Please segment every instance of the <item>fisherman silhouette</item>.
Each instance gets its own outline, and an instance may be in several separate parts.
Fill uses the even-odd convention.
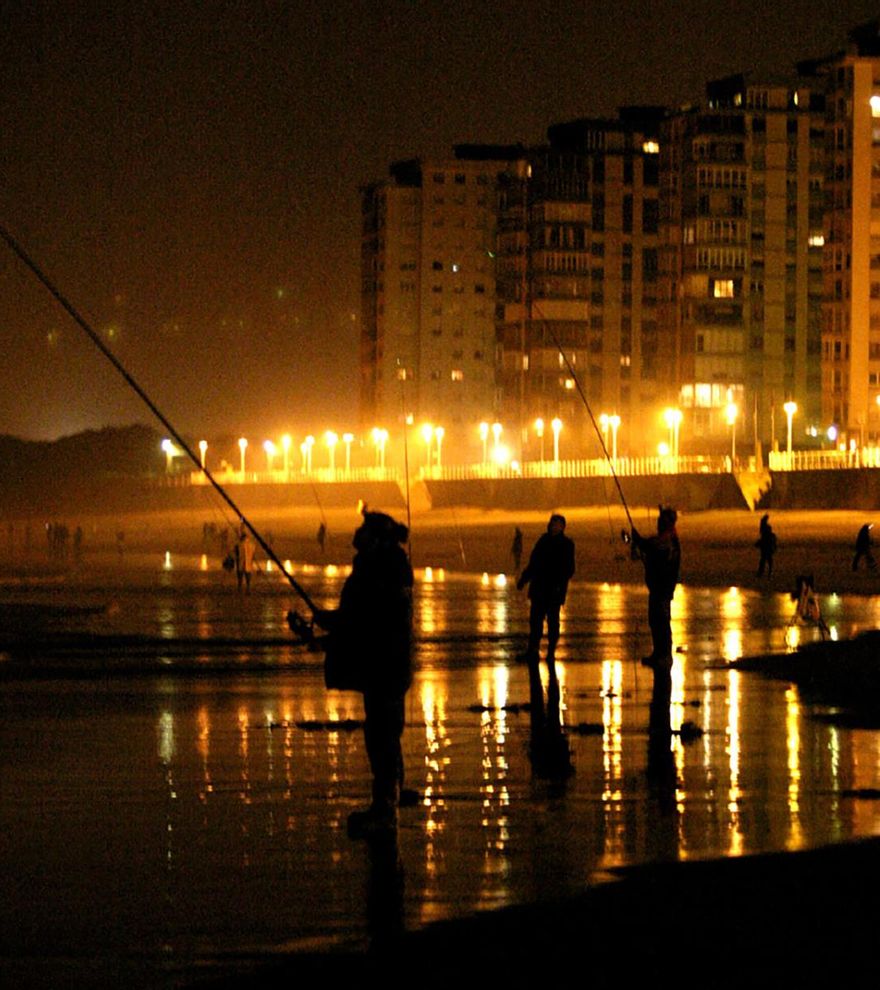
[[[372,801],[367,810],[352,812],[347,822],[351,838],[377,838],[396,831],[398,806],[402,796],[403,761],[401,739],[404,726],[404,699],[411,682],[412,596],[413,574],[402,545],[408,537],[408,528],[382,512],[365,512],[362,525],[355,532],[353,542],[356,552],[336,610],[316,610],[314,623],[330,632],[330,645],[357,674],[357,689],[363,693],[365,714],[364,739],[373,776]]]
[[[641,557],[645,567],[645,580],[649,591],[648,610],[648,619],[652,637],[653,652],[642,659],[643,665],[669,671],[672,665],[671,602],[679,579],[681,551],[676,528],[677,514],[674,509],[660,506],[658,515],[656,536],[644,538],[632,527],[632,545],[634,553]]]
[[[555,679],[554,659],[560,632],[559,612],[566,599],[568,584],[575,571],[575,547],[573,541],[565,534],[566,518],[559,514],[552,514],[549,520],[546,532],[536,541],[528,563],[519,578],[517,588],[521,591],[527,583],[529,587],[528,596],[531,603],[529,620],[530,630],[528,648],[521,658],[531,665],[537,666],[539,659],[539,649],[546,618],[548,647],[547,662],[551,678]]]
[[[864,557],[868,569],[872,570],[876,569],[876,562],[871,549],[872,544],[871,531],[873,527],[873,523],[863,525],[858,532],[855,545],[855,555],[852,562],[852,569],[854,572],[858,570],[860,560]]]
[[[769,514],[764,514],[760,520],[759,529],[759,537],[754,546],[760,549],[760,558],[757,573],[758,578],[762,576],[766,565],[768,577],[772,576],[773,559],[777,546],[777,538],[769,523]]]

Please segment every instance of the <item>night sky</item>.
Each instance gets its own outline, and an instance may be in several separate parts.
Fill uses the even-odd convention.
[[[779,68],[844,47],[847,29],[879,14],[876,2],[558,2],[298,2],[284,3],[0,2],[0,220],[22,241],[182,431],[201,436],[244,433],[256,439],[290,430],[356,427],[359,296],[359,186],[384,176],[392,159],[446,153],[455,142],[539,142],[550,123],[581,116],[610,115],[622,103],[679,103],[701,99],[705,81],[731,72]],[[42,440],[104,425],[152,421],[149,412],[4,245],[0,251],[0,316],[4,357],[0,374],[0,432]]]

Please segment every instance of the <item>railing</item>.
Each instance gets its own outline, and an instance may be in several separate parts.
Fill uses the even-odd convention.
[[[756,469],[754,457],[738,458],[734,466],[729,455],[695,455],[675,457],[669,455],[648,457],[620,457],[612,460],[596,459],[530,461],[520,465],[486,463],[463,465],[421,466],[414,473],[415,479],[425,481],[464,481],[498,479],[535,479],[611,477],[613,462],[614,473],[621,477],[640,477],[683,474],[725,474],[735,469],[748,472]],[[306,472],[301,470],[245,471],[226,470],[213,475],[221,485],[253,484],[344,483],[386,482],[401,484],[404,480],[404,473],[396,467],[361,467],[350,469],[325,467]],[[768,467],[775,472],[861,468],[880,468],[880,446],[843,451],[775,451],[768,454]],[[209,484],[202,472],[194,471],[188,475],[192,485]]]
[[[867,468],[880,468],[880,447],[872,446],[843,451],[838,450],[828,451],[778,451],[769,453],[768,462],[770,469],[774,471],[795,471]]]
[[[387,482],[398,483],[402,478],[402,474],[395,468],[383,467],[333,468],[315,468],[310,472],[299,470],[247,471],[243,472],[232,470],[211,472],[213,476],[221,485],[250,484],[272,484],[370,482]],[[201,471],[191,471],[190,480],[193,485],[206,485],[210,483]]]

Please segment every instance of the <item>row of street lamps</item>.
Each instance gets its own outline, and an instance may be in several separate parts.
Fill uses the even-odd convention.
[[[491,461],[500,465],[510,462],[510,449],[501,442],[504,429],[500,422],[484,422],[479,423],[478,431],[482,444],[482,460],[484,465]],[[442,467],[442,446],[445,435],[444,427],[426,423],[419,429],[425,445],[426,467]],[[356,437],[350,431],[340,435],[329,429],[322,437],[328,452],[328,466],[331,471],[336,471],[336,450],[341,438],[345,451],[345,473],[351,471],[351,447]],[[683,414],[681,409],[670,407],[663,410],[663,419],[669,431],[669,443],[661,445],[661,454],[678,458],[680,430]],[[616,462],[618,450],[617,440],[621,419],[620,415],[603,413],[598,417],[606,454],[608,450],[609,432],[611,441],[610,456]],[[389,438],[388,429],[375,427],[370,434],[375,450],[376,467],[384,469],[386,465],[386,448]],[[307,435],[300,445],[302,473],[311,473],[313,469],[313,449],[317,443],[315,435]],[[740,407],[734,402],[729,402],[725,409],[726,422],[731,428],[731,460],[736,461],[736,427]],[[787,420],[787,454],[792,454],[792,420],[798,408],[794,401],[787,401],[783,406]],[[283,460],[282,473],[289,475],[292,437],[287,433],[281,437],[280,450]],[[558,464],[560,434],[563,427],[562,419],[555,417],[550,423],[553,440],[553,462]],[[263,445],[268,473],[272,474],[279,447],[271,440],[265,440]],[[161,445],[166,457],[166,470],[171,473],[173,458],[180,453],[167,437]],[[540,443],[540,461],[544,461],[545,421],[538,417],[533,424],[536,436]],[[241,475],[246,473],[246,454],[250,443],[244,436],[238,440]],[[205,468],[208,443],[201,439],[198,444],[201,467]],[[493,440],[491,451],[489,445],[490,433]]]

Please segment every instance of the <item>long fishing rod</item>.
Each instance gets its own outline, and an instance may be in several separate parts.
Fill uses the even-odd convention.
[[[604,438],[574,367],[564,351],[554,331],[544,316],[540,314],[540,309],[533,301],[531,305],[539,310],[539,316],[564,362],[586,409],[607,462],[621,502],[631,529],[635,528],[633,520],[619,479],[614,466],[613,460],[609,454]]]
[[[266,554],[279,568],[293,588],[313,613],[317,611],[317,607],[307,592],[291,575],[272,549],[208,469],[202,465],[201,460],[168,419],[102,340],[93,328],[5,227],[0,223],[0,237],[34,275],[109,361],[165,428],[178,445],[236,514]]]

